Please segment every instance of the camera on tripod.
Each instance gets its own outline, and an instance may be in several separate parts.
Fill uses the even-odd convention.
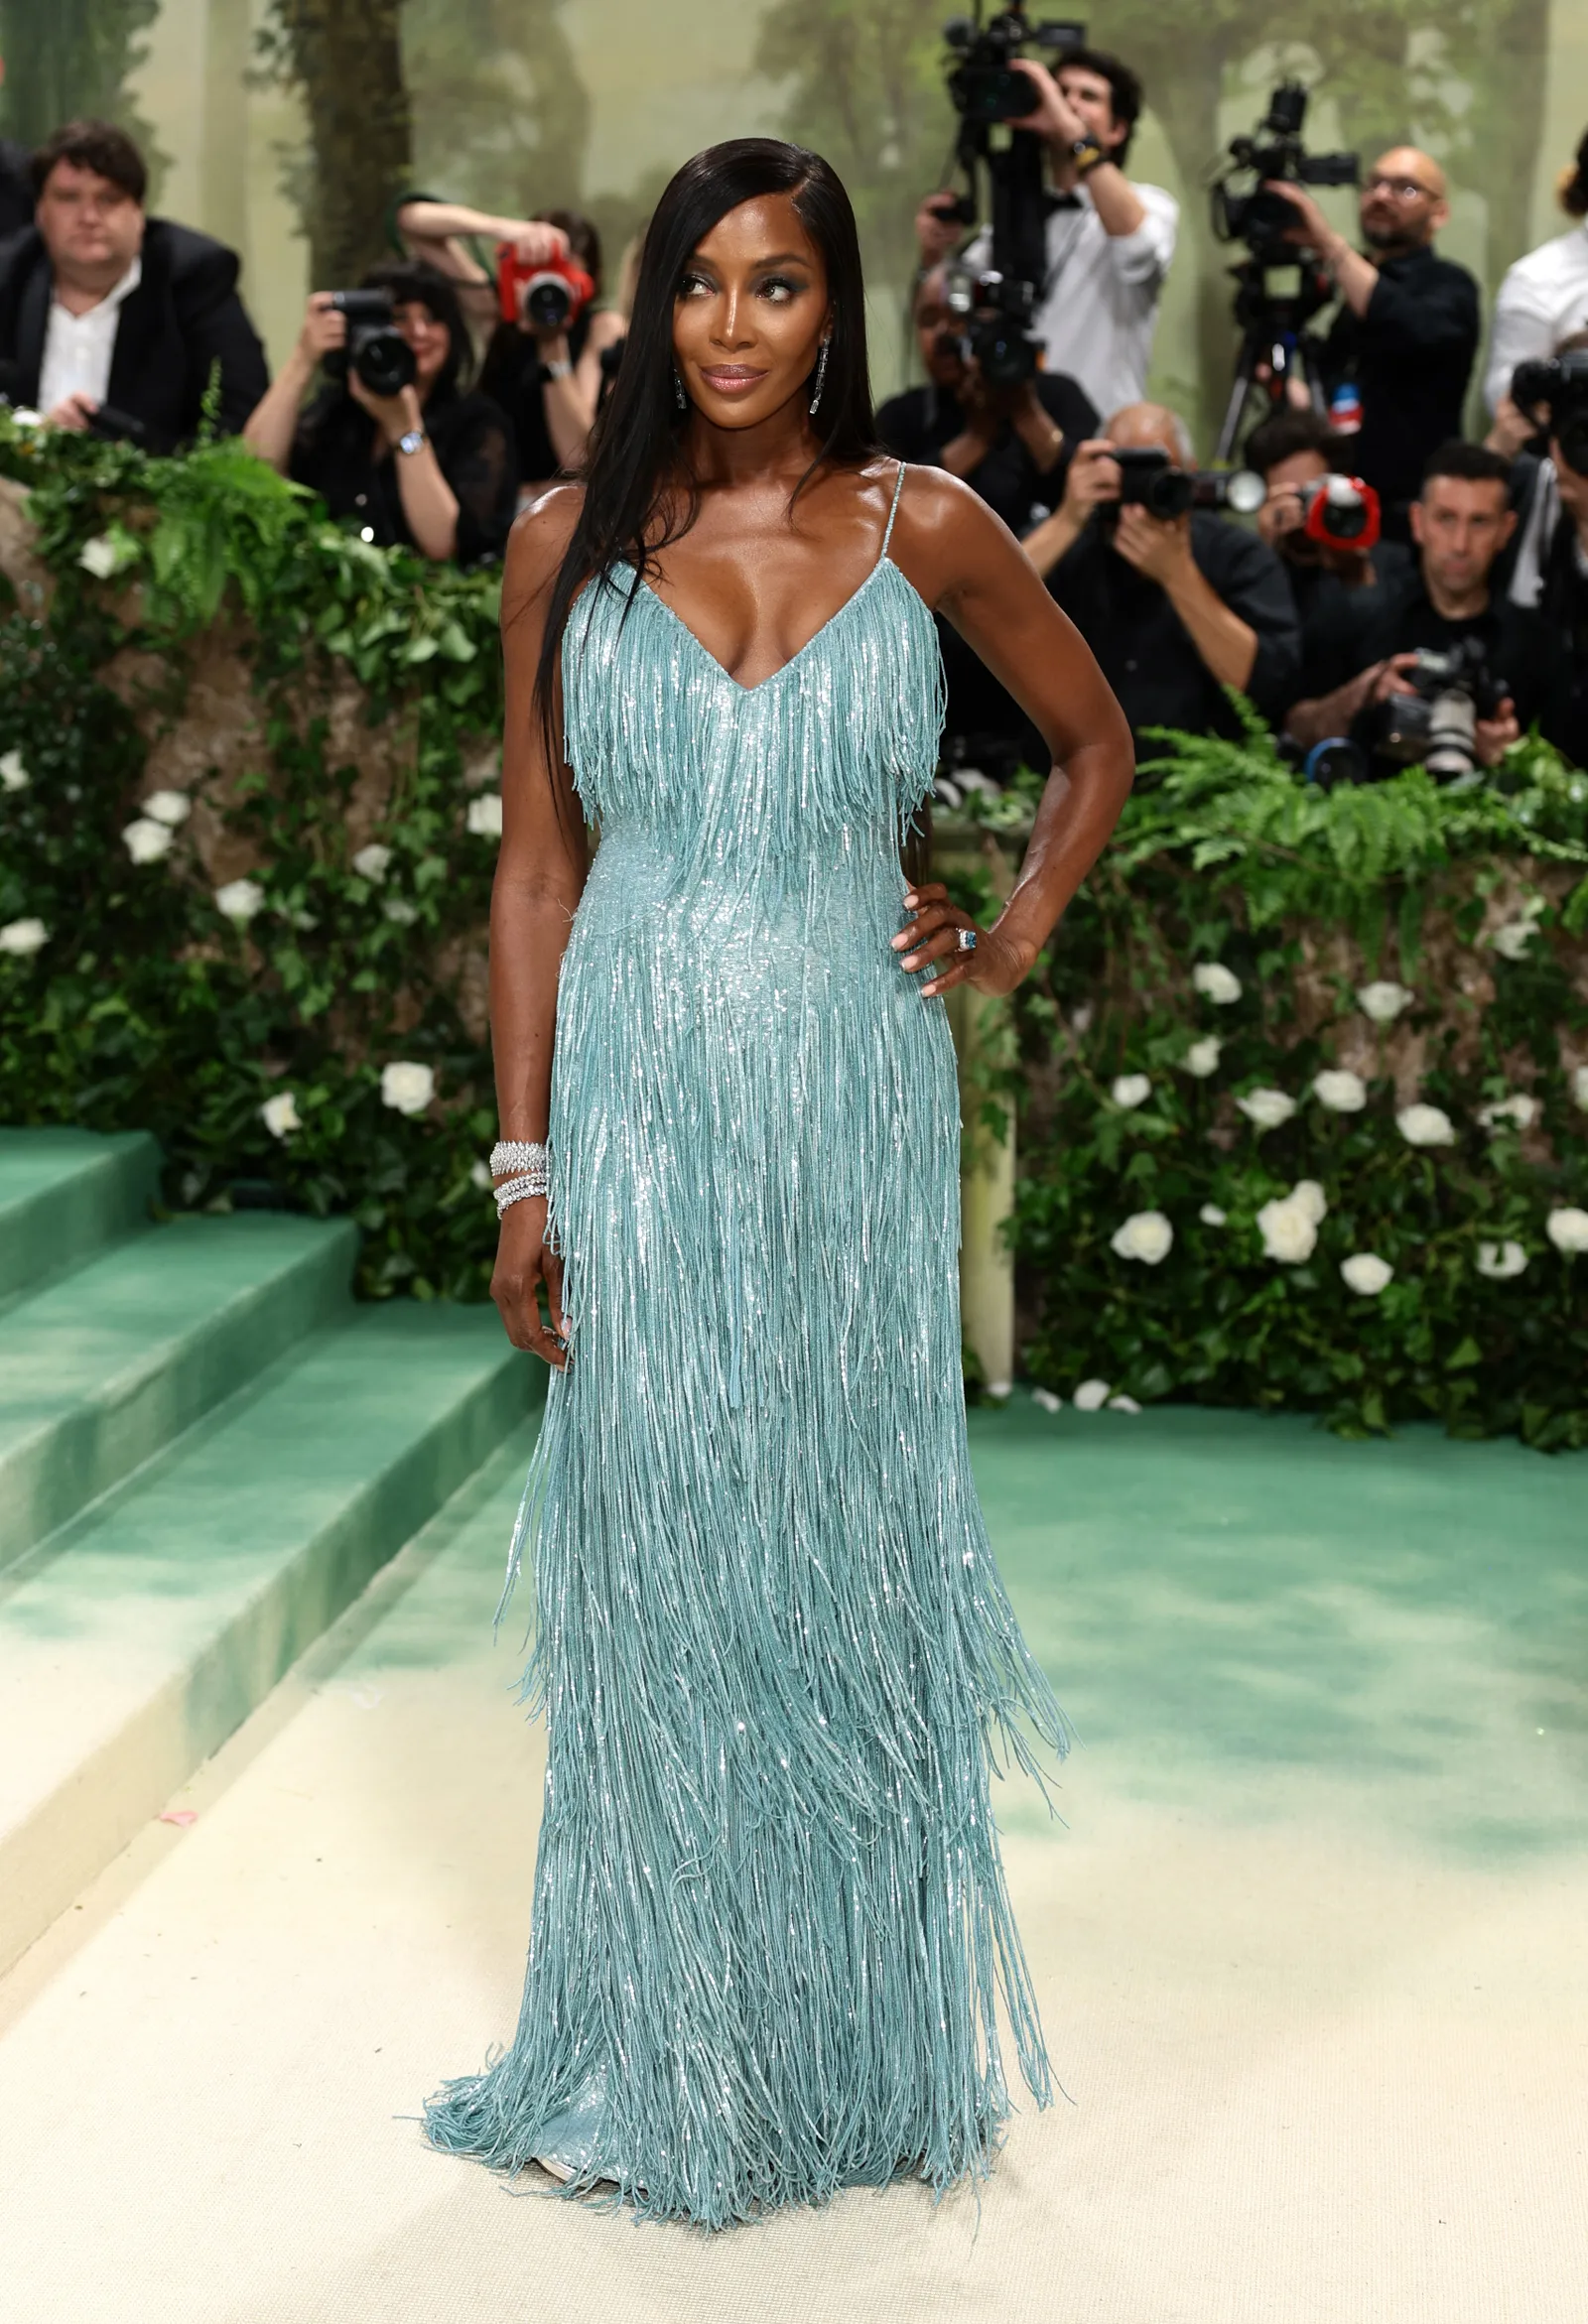
[[[1297,222],[1297,212],[1283,197],[1266,190],[1266,181],[1320,188],[1358,184],[1359,157],[1348,152],[1308,155],[1302,137],[1309,98],[1305,85],[1288,80],[1272,89],[1268,110],[1254,134],[1235,137],[1228,146],[1229,165],[1212,187],[1213,224],[1219,239],[1244,242],[1256,261],[1265,266],[1294,266],[1298,247],[1285,237]],[[1240,192],[1234,182],[1251,177],[1251,188]]]
[[[325,355],[323,367],[329,379],[345,380],[351,370],[373,396],[394,397],[417,378],[417,366],[413,352],[393,323],[394,305],[391,295],[385,290],[358,289],[329,293],[330,307],[345,316],[347,323],[346,345]]]
[[[1515,367],[1511,387],[1512,398],[1519,410],[1531,417],[1541,409],[1547,414],[1549,432],[1563,459],[1577,474],[1588,474],[1588,348],[1573,348],[1551,359],[1524,362]]]
[[[978,215],[979,174],[985,169],[991,189],[992,262],[978,277],[964,271],[950,277],[948,305],[962,324],[962,344],[992,386],[1014,387],[1031,378],[1040,366],[1042,349],[1030,329],[1047,280],[1046,227],[1048,209],[1042,137],[1007,125],[1033,112],[1038,98],[1030,80],[1012,62],[1032,47],[1056,55],[1085,45],[1086,25],[1076,21],[1046,20],[1032,25],[1021,6],[1004,7],[984,25],[979,4],[975,19],[957,18],[945,26],[948,91],[960,119],[956,151],[969,191],[959,215],[968,223]]]

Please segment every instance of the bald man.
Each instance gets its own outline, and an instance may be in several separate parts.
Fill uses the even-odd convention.
[[[1270,189],[1294,206],[1298,217],[1288,239],[1317,253],[1339,289],[1341,305],[1322,348],[1321,373],[1330,404],[1353,386],[1363,408],[1354,465],[1385,503],[1386,531],[1392,538],[1409,539],[1409,510],[1420,489],[1425,462],[1435,450],[1462,434],[1462,410],[1480,336],[1479,288],[1467,270],[1434,254],[1431,239],[1450,214],[1445,175],[1431,157],[1410,146],[1390,150],[1370,167],[1360,193],[1361,251],[1331,227],[1313,197],[1302,188],[1273,182]]]

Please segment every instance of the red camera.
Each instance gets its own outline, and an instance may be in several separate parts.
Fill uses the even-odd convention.
[[[1298,488],[1305,510],[1303,530],[1308,538],[1328,549],[1366,554],[1378,543],[1381,533],[1381,503],[1376,489],[1361,479],[1336,473]]]
[[[569,329],[595,295],[594,278],[570,261],[561,259],[529,265],[519,261],[512,243],[500,243],[497,248],[497,278],[500,318],[513,324],[525,320],[533,326],[550,330]]]

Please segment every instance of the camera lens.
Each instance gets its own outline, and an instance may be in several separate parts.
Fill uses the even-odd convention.
[[[353,330],[351,336],[350,359],[357,376],[370,393],[382,397],[395,396],[416,379],[417,368],[413,351],[397,330],[387,324]]]
[[[524,302],[527,319],[538,327],[549,329],[566,328],[573,309],[572,295],[567,285],[555,277],[547,277],[536,281],[529,290]]]

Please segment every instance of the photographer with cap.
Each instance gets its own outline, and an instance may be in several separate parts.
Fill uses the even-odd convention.
[[[244,440],[277,469],[321,494],[331,516],[354,526],[362,539],[382,547],[408,546],[432,561],[472,565],[501,555],[517,507],[517,479],[509,422],[490,399],[465,387],[470,342],[452,282],[417,260],[391,260],[368,271],[360,289],[382,295],[390,310],[381,352],[387,368],[394,352],[406,381],[383,390],[369,384],[349,352],[350,323],[331,292],[312,295],[295,348],[278,379],[248,419]],[[323,366],[328,377],[317,395],[311,393]]]
[[[1271,414],[1252,431],[1245,448],[1245,464],[1262,478],[1266,495],[1256,517],[1258,534],[1280,558],[1288,578],[1300,624],[1302,657],[1296,692],[1302,699],[1322,693],[1330,681],[1318,658],[1348,609],[1364,614],[1371,598],[1406,577],[1413,562],[1408,548],[1379,537],[1375,506],[1359,493],[1347,513],[1356,519],[1357,539],[1341,517],[1326,525],[1311,524],[1319,494],[1328,494],[1333,478],[1357,483],[1354,439],[1334,432],[1321,413],[1292,408]]]
[[[1495,586],[1495,570],[1516,528],[1509,461],[1486,447],[1454,440],[1431,456],[1411,517],[1416,563],[1394,582],[1337,607],[1327,635],[1315,641],[1316,664],[1329,682],[1325,694],[1295,702],[1285,720],[1285,731],[1304,746],[1349,733],[1368,712],[1401,691],[1419,652],[1449,656],[1474,641],[1489,672],[1507,688],[1492,713],[1475,720],[1474,751],[1479,764],[1492,767],[1537,710],[1543,636],[1536,616],[1507,599]]]
[[[1099,416],[1081,388],[1065,375],[1044,370],[1006,387],[989,383],[968,346],[963,320],[947,306],[946,267],[928,269],[917,286],[912,317],[926,382],[885,401],[875,415],[878,440],[897,459],[941,467],[963,478],[1018,537],[1049,513],[1062,497],[1065,471],[1077,444],[1095,434]],[[949,623],[938,618],[948,697],[945,730],[950,752],[996,764],[1011,762],[1024,731],[1024,714]]]
[[[146,169],[138,149],[122,129],[87,119],[57,130],[31,158],[35,221],[0,245],[0,352],[13,402],[37,408],[55,428],[128,435],[152,452],[170,453],[198,434],[213,376],[216,382],[215,424],[222,433],[238,432],[269,382],[264,350],[236,291],[239,263],[235,254],[207,236],[145,212]]]
[[[532,488],[578,467],[626,332],[626,319],[602,298],[602,245],[592,220],[571,208],[548,208],[529,220],[504,217],[411,194],[395,206],[394,225],[405,247],[452,277],[482,351],[480,386],[506,411],[512,423],[521,488]],[[506,316],[501,291],[503,251],[509,256],[511,285],[540,270],[578,269],[591,279],[594,295],[584,300],[571,283],[564,315],[540,321],[510,289],[513,315]]]
[[[1051,191],[1046,228],[1047,278],[1032,328],[1045,349],[1047,367],[1076,381],[1100,413],[1137,402],[1144,392],[1159,302],[1176,241],[1179,205],[1165,190],[1129,180],[1124,168],[1143,100],[1142,83],[1125,64],[1106,52],[1076,47],[1061,54],[1052,70],[1033,60],[1014,58],[1009,63],[1032,83],[1033,109],[1009,127],[1034,132],[1046,143]],[[951,255],[963,230],[949,212],[957,197],[947,191],[928,196],[916,214],[917,241],[923,269]],[[963,261],[973,272],[991,262],[991,238],[983,233],[970,243]]]
[[[1185,469],[1194,465],[1189,434],[1179,417],[1163,407],[1139,403],[1114,415],[1101,438],[1081,444],[1069,465],[1062,504],[1036,527],[1022,544],[1058,602],[1084,635],[1135,732],[1154,726],[1239,735],[1242,729],[1225,690],[1243,693],[1267,716],[1277,717],[1293,695],[1301,650],[1295,608],[1284,570],[1271,548],[1250,532],[1205,509],[1166,519],[1137,504],[1122,505],[1122,452],[1152,452]]]
[[[1340,307],[1318,353],[1322,381],[1332,405],[1360,399],[1361,421],[1355,440],[1356,472],[1379,493],[1386,532],[1404,541],[1428,455],[1461,432],[1463,407],[1480,337],[1479,287],[1466,269],[1435,254],[1432,237],[1450,216],[1445,176],[1433,159],[1413,147],[1392,149],[1372,165],[1359,196],[1362,251],[1331,227],[1311,194],[1295,184],[1269,180],[1267,190],[1294,206],[1298,218],[1287,239],[1316,251],[1340,293]]]
[[[1572,164],[1562,173],[1557,190],[1558,204],[1574,225],[1516,262],[1507,272],[1496,301],[1484,392],[1490,413],[1500,419],[1518,363],[1546,359],[1568,338],[1588,325],[1588,136],[1585,132]]]

